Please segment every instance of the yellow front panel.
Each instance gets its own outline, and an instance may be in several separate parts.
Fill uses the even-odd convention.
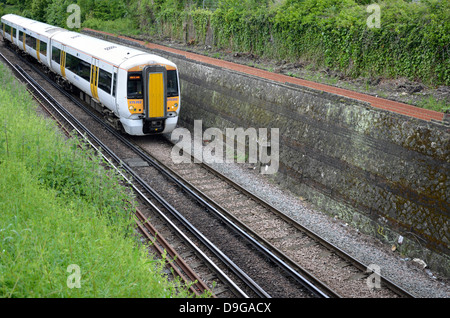
[[[149,117],[151,118],[164,117],[164,92],[163,73],[150,73],[148,83],[148,90],[149,94],[148,98],[149,104]]]
[[[167,99],[167,111],[177,111],[179,104],[179,97],[172,97]]]
[[[129,99],[127,100],[128,104],[128,109],[131,114],[139,114],[144,112],[143,107],[144,104],[143,99]]]

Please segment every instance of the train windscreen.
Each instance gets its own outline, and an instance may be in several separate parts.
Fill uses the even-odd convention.
[[[130,72],[128,76],[127,91],[128,99],[142,99],[143,97],[142,72]]]
[[[176,70],[168,70],[167,73],[167,97],[172,97],[177,96],[179,95],[178,90],[178,85],[177,74]]]

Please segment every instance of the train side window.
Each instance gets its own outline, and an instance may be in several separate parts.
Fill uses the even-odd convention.
[[[179,95],[178,91],[178,87],[177,74],[176,70],[168,70],[167,73],[167,96],[170,97],[178,96]]]
[[[65,65],[66,69],[71,71],[87,81],[90,81],[90,75],[91,67],[90,63],[88,63],[68,53],[66,53],[66,63]]]
[[[4,28],[5,34],[5,35],[8,34],[10,35],[11,33],[11,26],[6,24],[5,25],[5,30]]]
[[[102,69],[100,69],[99,72],[99,80],[98,87],[109,94],[111,94],[111,88],[112,78],[112,74]]]
[[[66,59],[65,68],[68,70],[73,71],[71,72],[78,73],[76,72],[78,68],[79,59],[68,53],[66,53]]]
[[[127,95],[129,99],[142,99],[143,97],[142,73],[140,72],[130,72],[128,76],[127,87]]]
[[[91,64],[82,60],[79,60],[77,75],[79,75],[79,76],[87,81],[90,81],[91,69]]]
[[[57,63],[59,64],[60,62],[60,49],[56,48],[52,46],[52,60]]]
[[[21,31],[19,31],[19,42],[23,42],[24,33]]]
[[[40,49],[39,47],[40,54],[44,55],[45,57],[47,54],[47,43],[42,41],[40,43]]]
[[[13,32],[13,38],[17,38],[17,29],[16,28],[12,28]]]
[[[31,35],[27,35],[26,38],[26,45],[27,45],[35,50],[36,50],[36,38],[32,37]]]

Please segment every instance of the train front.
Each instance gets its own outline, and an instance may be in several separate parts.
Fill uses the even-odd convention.
[[[126,98],[118,96],[122,101],[126,100],[126,102],[119,103],[119,108],[120,120],[126,132],[131,135],[143,135],[165,133],[169,133],[174,130],[177,124],[180,107],[180,92],[178,71],[176,67],[172,62],[158,57],[158,60],[155,60],[131,67],[126,69],[126,75],[118,77],[126,80]],[[123,79],[118,81],[123,83]]]

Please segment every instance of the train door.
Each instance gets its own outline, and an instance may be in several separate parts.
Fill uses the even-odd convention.
[[[36,52],[37,58],[39,62],[41,61],[40,54],[40,41],[37,37],[36,39]]]
[[[163,131],[167,110],[167,71],[165,67],[157,65],[149,65],[144,68],[142,73],[144,78],[143,87],[144,85],[144,102],[145,120],[143,129],[144,133],[154,133]]]
[[[66,59],[66,54],[65,47],[66,46],[62,45],[60,51],[60,68],[61,74],[65,79],[66,77],[65,71]]]
[[[99,63],[98,59],[92,58],[91,67],[90,85],[91,91],[91,96],[98,101],[99,101],[98,92],[98,88],[99,68]]]
[[[144,104],[145,118],[148,124],[149,131],[157,132],[163,129],[167,106],[167,72],[165,67],[156,65],[150,65],[143,68],[144,86]]]
[[[22,50],[26,52],[26,33],[24,31],[20,30],[19,31],[19,35],[18,46],[24,49]]]
[[[18,34],[17,28],[12,27],[12,32],[11,34],[12,42],[18,46],[19,46],[18,42],[17,38],[18,40],[18,36],[17,32]]]

